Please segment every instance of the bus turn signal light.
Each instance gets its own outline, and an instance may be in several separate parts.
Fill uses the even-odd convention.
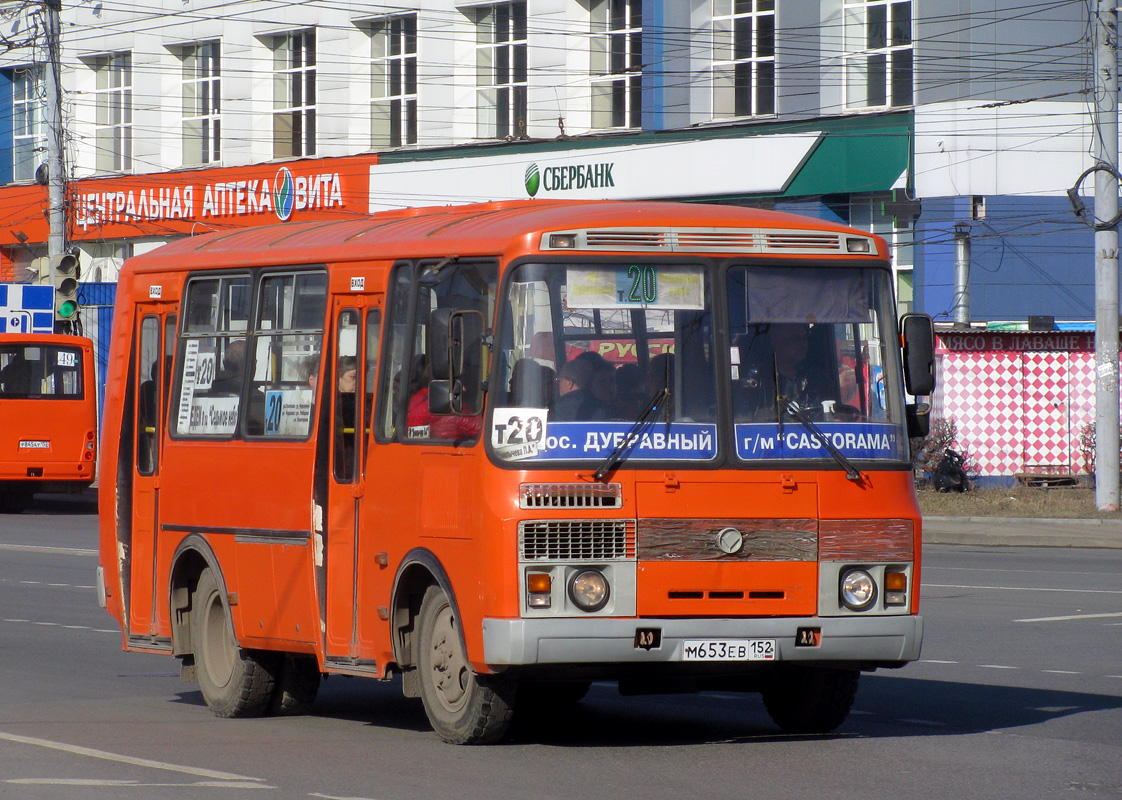
[[[906,573],[900,572],[886,572],[884,577],[885,591],[885,606],[903,605],[906,603],[907,583],[907,577]]]
[[[528,596],[528,604],[530,608],[542,609],[551,607],[551,575],[547,573],[532,572],[526,574],[526,581]]]

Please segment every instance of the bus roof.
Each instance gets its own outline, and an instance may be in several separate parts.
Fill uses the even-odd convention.
[[[87,337],[70,334],[2,332],[0,336],[0,344],[32,344],[87,347],[92,347],[92,340]]]
[[[878,252],[868,254],[878,260],[886,260],[887,249],[879,237],[836,223],[779,212],[724,205],[644,201],[519,200],[466,205],[401,209],[335,221],[290,222],[184,238],[129,260],[133,271],[144,272],[204,266],[261,266],[321,263],[355,259],[356,247],[379,259],[497,255],[512,247],[537,249],[536,233],[580,229],[721,229],[736,228],[777,231],[794,230],[856,235],[876,240]],[[713,252],[726,251],[718,242],[706,248]],[[625,245],[613,249],[627,252],[635,248]]]

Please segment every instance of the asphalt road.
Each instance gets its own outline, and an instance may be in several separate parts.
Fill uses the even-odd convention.
[[[0,516],[0,799],[139,798],[302,798],[394,800],[550,798],[993,798],[1122,797],[1122,549],[927,546],[923,580],[926,633],[923,659],[901,670],[865,675],[851,718],[831,736],[794,737],[778,734],[757,697],[728,694],[622,697],[609,685],[597,685],[580,705],[522,722],[509,744],[477,748],[445,746],[429,729],[418,701],[404,699],[397,684],[335,677],[325,683],[312,716],[285,719],[223,720],[211,716],[194,685],[180,682],[175,659],[120,652],[120,634],[94,599],[95,519],[89,504],[51,502],[20,516]]]

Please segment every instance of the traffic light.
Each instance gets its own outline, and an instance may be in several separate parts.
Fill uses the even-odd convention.
[[[78,310],[77,294],[78,290],[78,257],[69,253],[54,258],[53,269],[53,276],[55,292],[55,321],[70,321],[75,318]]]

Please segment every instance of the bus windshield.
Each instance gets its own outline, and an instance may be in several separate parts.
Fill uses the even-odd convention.
[[[738,457],[749,461],[780,458],[823,458],[829,455],[825,439],[847,458],[902,460],[907,457],[907,440],[903,426],[903,407],[892,335],[893,308],[887,271],[850,268],[744,267],[732,267],[727,274],[730,362],[730,394]]]
[[[77,347],[35,343],[1,343],[0,348],[0,397],[13,399],[20,398],[34,399],[40,398],[81,400],[84,396],[81,350]]]
[[[746,464],[784,459],[837,460],[836,450],[851,459],[906,460],[902,397],[893,347],[892,301],[887,271],[845,267],[731,266],[724,275],[729,329],[714,324],[714,285],[707,265],[649,261],[609,263],[524,264],[514,268],[504,301],[502,335],[490,384],[494,407],[488,439],[494,455],[505,462],[595,461],[622,454],[628,462],[717,460],[722,442],[735,441],[735,457]],[[731,416],[722,418],[717,411],[726,405]]]
[[[525,264],[514,270],[505,305],[504,337],[492,386],[496,396],[490,441],[497,455],[504,460],[562,460],[603,458],[621,443],[651,403],[663,395],[656,413],[647,415],[646,424],[636,431],[633,459],[711,460],[717,456],[717,374],[710,280],[702,265],[631,262],[612,264]]]

